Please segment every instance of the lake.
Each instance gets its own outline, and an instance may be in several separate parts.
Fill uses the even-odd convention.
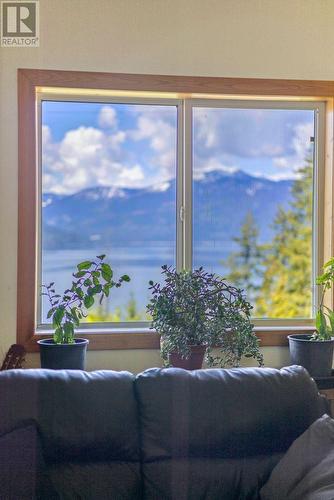
[[[148,246],[143,243],[143,246],[113,247],[102,251],[89,249],[85,250],[44,250],[42,257],[42,283],[47,284],[54,281],[57,293],[62,293],[67,288],[71,288],[72,278],[71,273],[75,271],[78,263],[85,260],[92,260],[100,253],[106,253],[108,262],[113,269],[115,280],[123,274],[128,274],[132,280],[128,283],[124,283],[120,288],[111,290],[110,295],[104,306],[104,311],[113,312],[119,306],[122,310],[132,297],[135,299],[139,312],[145,313],[146,305],[150,301],[149,280],[156,282],[161,281],[161,264],[175,265],[175,246],[158,243]],[[203,245],[196,245],[196,257],[193,262],[195,267],[203,266],[207,270],[223,275],[225,270],[221,262],[232,249],[230,241],[226,247],[217,247],[208,243]],[[45,296],[43,297],[42,306],[42,320],[46,322],[46,314],[49,308],[49,304]]]

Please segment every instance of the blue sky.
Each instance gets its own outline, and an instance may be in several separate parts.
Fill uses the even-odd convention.
[[[44,101],[42,107],[43,139],[43,175],[44,191],[65,194],[70,194],[91,186],[114,186],[118,188],[152,188],[164,191],[175,176],[176,168],[176,108],[172,106],[158,106]],[[202,179],[210,171],[220,171],[231,173],[240,169],[253,176],[270,178],[274,180],[295,178],[297,169],[302,165],[310,147],[309,137],[314,134],[313,110],[285,110],[202,108],[194,108],[193,132],[194,142],[194,179]]]

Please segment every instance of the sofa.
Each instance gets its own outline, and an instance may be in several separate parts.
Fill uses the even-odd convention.
[[[191,371],[173,368],[166,369],[152,368],[136,376],[128,372],[26,369],[0,372],[0,498],[5,500],[30,498],[103,500],[166,499],[181,500],[204,499],[237,500],[258,498],[260,489],[267,480],[272,470],[295,439],[299,436],[320,416],[329,411],[327,401],[319,394],[315,383],[303,367],[291,366],[280,370],[267,368],[214,369]],[[1,482],[1,473],[8,475]]]

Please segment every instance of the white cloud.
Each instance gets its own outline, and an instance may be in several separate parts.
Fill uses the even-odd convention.
[[[228,108],[194,108],[194,131],[195,143],[194,154],[195,160],[199,167],[205,166],[205,159],[226,165],[232,164],[253,174],[253,169],[261,172],[260,176],[273,176],[285,178],[295,178],[295,172],[304,162],[309,150],[309,138],[313,133],[313,125],[312,112],[307,110],[236,109]],[[284,174],[279,172],[285,170]]]
[[[283,153],[283,151],[284,151],[282,146],[278,144],[266,143],[261,143],[263,144],[259,144],[254,147],[250,147],[249,152],[250,156],[253,157],[273,157]]]
[[[253,173],[252,172],[252,176],[261,179],[267,179],[273,181],[289,180],[293,180],[299,178],[299,175],[295,172],[290,173],[282,172],[275,173],[271,174],[268,174],[264,172],[257,171]]]
[[[112,107],[108,105],[109,106],[103,106],[100,111],[98,119],[98,123],[101,128],[116,128],[118,125],[117,115],[116,110]]]
[[[175,108],[169,107],[135,106],[126,109],[133,115],[131,120],[126,122],[129,128],[119,128],[119,123],[115,109],[110,106],[103,106],[98,117],[98,121],[101,128],[96,128],[92,126],[81,126],[75,129],[67,131],[60,142],[54,142],[49,127],[43,127],[43,191],[60,194],[70,194],[89,187],[102,186],[113,186],[119,188],[147,188],[165,190],[176,173],[176,117]]]
[[[137,128],[130,133],[131,137],[136,141],[144,140],[145,139],[149,141],[151,147],[154,151],[161,152],[170,151],[173,146],[175,146],[176,140],[176,131],[174,126],[162,119],[156,119],[153,117],[142,115],[137,119]]]
[[[174,106],[137,106],[127,107],[127,112],[131,118],[120,124],[115,108],[111,106],[103,106],[98,116],[98,122],[101,128],[90,126],[83,126],[67,131],[61,141],[55,142],[49,127],[43,125],[43,192],[62,194],[70,194],[89,187],[101,186],[118,188],[147,188],[163,191],[167,189],[176,173],[176,111]],[[300,116],[295,112],[288,124],[285,115],[275,119],[267,114],[269,110],[250,110],[212,109],[196,108],[194,134],[196,145],[194,152],[194,176],[196,180],[203,179],[209,172],[218,171],[231,175],[243,165],[247,166],[249,159],[257,173],[251,175],[269,178],[273,180],[292,178],[296,177],[295,170],[302,165],[309,149],[309,138],[313,131],[313,126],[311,122],[300,123]],[[254,164],[260,158],[259,165]]]
[[[308,152],[310,148],[310,139],[312,135],[313,137],[314,131],[314,127],[312,123],[299,123],[295,128],[295,133],[292,141],[292,145],[297,156],[304,159]]]
[[[123,167],[119,175],[119,180],[126,185],[133,185],[138,181],[143,181],[145,177],[142,169],[140,165],[136,165],[132,167]]]
[[[288,170],[286,173],[277,173],[276,178],[287,178],[287,173],[291,179],[296,177],[296,172],[305,162],[305,158],[310,154],[311,146],[310,138],[314,133],[314,128],[313,123],[307,122],[296,124],[291,133],[292,135],[290,142],[290,154],[283,156],[279,156],[273,159],[273,165],[279,169]]]
[[[136,128],[128,132],[128,136],[136,142],[147,141],[152,152],[151,164],[156,173],[153,173],[154,179],[158,173],[158,177],[155,183],[160,184],[169,181],[175,177],[176,173],[176,132],[175,121],[176,115],[172,115],[167,108],[162,111],[160,107],[153,112],[147,113],[146,107],[137,109],[137,113]]]
[[[280,168],[286,169],[290,167],[289,157],[278,157],[273,159],[273,163],[275,167]]]
[[[43,147],[48,146],[51,142],[51,132],[49,127],[45,125],[42,125],[42,143]]]
[[[161,182],[160,184],[156,184],[152,186],[151,191],[156,192],[163,192],[167,190],[170,187],[170,183],[168,182]]]
[[[194,109],[194,132],[196,143],[196,151],[198,155],[203,157],[214,154],[221,154],[244,158],[268,157],[269,158],[282,154],[286,149],[287,132],[282,125],[287,118],[281,114],[275,113],[271,110],[257,109],[206,108],[199,108]]]
[[[196,171],[196,178],[203,178],[206,172],[215,169],[220,171],[220,165],[236,167],[252,175],[276,180],[281,179],[293,179],[297,177],[296,171],[303,165],[310,150],[310,138],[314,133],[312,111],[292,110],[205,108],[195,108],[194,113],[194,156]]]
[[[50,198],[48,198],[44,201],[42,201],[42,207],[44,208],[52,204],[52,199]]]
[[[95,160],[101,151],[105,137],[103,132],[92,127],[84,127],[82,126],[77,129],[68,131],[60,145],[59,152],[60,156],[67,164],[71,165],[75,168],[80,165],[81,161],[89,161],[90,159]]]
[[[86,188],[98,186],[135,187],[142,187],[145,176],[142,168],[138,163],[134,164],[129,163],[119,161],[118,156],[115,152],[115,142],[110,135],[103,131],[92,127],[81,127],[68,131],[60,143],[53,143],[49,128],[44,128],[43,133],[43,191],[60,194],[71,194]],[[121,143],[119,131],[115,135],[117,144]]]
[[[227,174],[231,174],[235,173],[238,169],[234,166],[226,165],[222,164],[217,158],[213,157],[203,160],[197,159],[194,163],[194,169],[193,176],[195,180],[200,180],[204,178],[206,174],[210,172],[217,171],[223,172]]]
[[[117,131],[117,132],[109,136],[108,139],[110,145],[113,150],[118,151],[120,150],[120,146],[123,144],[126,139],[126,133],[123,131]]]

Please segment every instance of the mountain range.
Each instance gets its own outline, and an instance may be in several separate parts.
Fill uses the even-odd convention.
[[[164,190],[154,189],[123,189],[112,187],[92,187],[70,195],[60,195],[49,193],[43,193],[42,226],[43,248],[47,250],[72,249],[108,248],[111,244],[122,246],[141,241],[156,243],[174,240],[176,215],[175,204],[175,180]],[[266,178],[253,177],[240,170],[233,173],[219,172],[210,172],[202,179],[193,181],[193,203],[194,237],[195,241],[229,241],[240,233],[240,228],[247,213],[251,211],[259,229],[260,241],[264,242],[271,238],[273,232],[272,223],[280,205],[286,209],[291,199],[292,180],[273,181]]]

